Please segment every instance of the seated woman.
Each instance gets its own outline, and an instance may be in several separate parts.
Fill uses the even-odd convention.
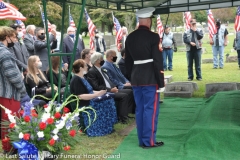
[[[84,77],[84,75],[87,71],[87,64],[81,59],[77,59],[73,64],[73,71],[75,75],[73,77],[70,84],[70,92],[73,94],[78,96],[80,100],[79,105],[79,107],[88,106],[92,106],[96,111],[97,116],[96,117],[96,121],[91,124],[89,128],[87,128],[86,132],[88,136],[104,136],[104,135],[112,133],[114,126],[114,125],[117,121],[116,107],[115,106],[114,99],[110,96],[103,96],[106,94],[106,90],[94,91],[93,90],[91,86],[88,82]],[[84,125],[87,126],[89,125],[88,116],[86,113],[83,113]],[[93,120],[94,116],[94,114],[92,110],[87,110],[90,112],[91,116],[91,121]]]
[[[53,75],[53,84],[56,86],[58,86],[59,78],[58,80],[59,76],[59,67],[63,67],[60,65],[60,57],[58,56],[51,56],[52,67]],[[68,67],[67,66],[62,68],[61,73],[61,92],[62,94],[65,90],[65,88],[67,80],[67,73],[68,75],[67,69]],[[48,80],[50,81],[50,72],[48,68],[47,72],[47,76],[46,74]]]
[[[39,68],[43,67],[42,66],[42,63],[39,58],[38,56],[34,55],[35,56],[30,56],[28,60],[28,72],[25,80],[27,85],[29,85],[29,86],[32,91],[33,87],[35,90],[35,94],[38,95],[42,95],[48,98],[52,98],[51,91],[51,86],[49,82],[47,80],[42,72]],[[57,88],[55,85],[54,90],[57,90]],[[42,98],[37,97],[38,99],[42,99]],[[43,99],[45,101],[48,101],[44,99]]]
[[[81,57],[87,65],[88,69],[89,72],[89,70],[92,66],[90,59],[91,59],[91,55],[92,55],[94,51],[90,49],[84,49],[81,53]]]

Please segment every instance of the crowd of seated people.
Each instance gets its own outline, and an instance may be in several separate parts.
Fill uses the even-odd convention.
[[[45,33],[44,29],[29,26],[28,28],[29,34],[31,29],[34,34],[32,34],[23,41],[27,42],[27,38],[31,39],[33,43],[27,43],[25,51],[28,51],[27,58],[27,67],[22,67],[18,65],[22,63],[26,65],[26,62],[22,60],[18,61],[14,60],[17,64],[21,73],[21,68],[27,71],[23,81],[26,87],[30,90],[31,94],[23,93],[20,102],[23,103],[30,100],[33,95],[41,95],[48,98],[48,100],[38,97],[40,99],[33,102],[37,105],[39,104],[42,106],[52,99],[52,91],[57,92],[58,88],[59,78],[61,78],[60,88],[61,86],[61,94],[65,91],[68,73],[72,73],[71,82],[69,86],[70,93],[78,96],[80,100],[79,107],[88,106],[92,106],[97,112],[97,119],[90,127],[86,129],[86,134],[90,136],[102,136],[113,132],[114,128],[113,127],[117,121],[124,124],[128,123],[129,113],[135,113],[135,107],[136,107],[130,81],[126,78],[122,72],[115,64],[117,57],[115,51],[111,50],[106,51],[106,61],[103,60],[104,58],[102,54],[89,49],[83,49],[79,55],[82,59],[76,59],[73,65],[73,71],[68,71],[69,68],[64,61],[61,62],[59,56],[51,56],[50,60],[52,65],[50,68],[52,69],[54,87],[51,89],[50,80],[50,70],[48,66],[48,58],[47,43],[45,40]],[[50,37],[50,42],[51,50],[55,49],[57,44],[55,29],[53,30]],[[83,113],[84,123],[85,127],[89,125],[87,115]],[[20,31],[15,33],[19,41],[22,36]],[[17,58],[19,52],[13,52]],[[29,48],[33,48],[33,52],[29,52]],[[100,99],[96,97],[105,97],[109,97]],[[21,42],[14,41],[16,44]],[[60,71],[61,69],[61,75],[59,76]],[[107,94],[111,96],[105,96]]]

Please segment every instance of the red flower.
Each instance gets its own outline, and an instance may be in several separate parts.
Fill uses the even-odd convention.
[[[46,104],[42,107],[47,108],[49,106]]]
[[[32,113],[33,118],[34,117],[38,117],[38,114],[36,113]]]
[[[30,121],[30,117],[29,116],[25,116],[24,119],[25,122],[29,122]]]
[[[10,123],[9,125],[9,129],[10,127],[11,129],[15,127],[15,123]]]
[[[4,142],[5,143],[10,141],[10,138],[6,137],[3,139],[2,138],[2,142]]]
[[[47,121],[48,124],[53,124],[54,120],[53,118],[48,118]]]
[[[65,146],[64,149],[66,151],[70,150],[70,146]]]
[[[69,135],[73,137],[76,135],[76,131],[75,130],[71,130],[70,132],[69,130]]]
[[[65,107],[64,106],[63,111],[66,113],[70,112],[69,108]]]
[[[40,122],[39,125],[40,130],[44,130],[46,127],[46,123],[42,122]]]
[[[31,134],[28,133],[24,134],[23,139],[25,140],[29,140],[30,139],[30,135]]]
[[[22,110],[19,112],[21,117],[23,116],[24,112],[24,110]]]
[[[56,112],[54,116],[57,120],[58,119],[61,118],[61,114],[58,112]]]
[[[55,140],[53,138],[50,140],[49,141],[50,146],[53,146],[55,144]]]

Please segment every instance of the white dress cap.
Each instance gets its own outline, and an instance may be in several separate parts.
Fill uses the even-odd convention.
[[[153,7],[147,7],[149,8],[144,8],[137,11],[136,14],[139,18],[148,18],[154,16],[152,14],[155,10],[155,8]]]

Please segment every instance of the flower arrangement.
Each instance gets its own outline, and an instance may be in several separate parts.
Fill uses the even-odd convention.
[[[19,113],[20,116],[18,116],[10,110],[1,105],[0,106],[2,108],[5,110],[6,116],[8,116],[9,121],[2,121],[2,128],[8,129],[8,136],[3,140],[11,142],[14,148],[18,150],[18,154],[22,157],[32,156],[38,157],[38,152],[48,151],[52,153],[58,153],[63,151],[63,150],[67,151],[73,148],[80,140],[81,134],[78,134],[79,130],[79,112],[85,112],[88,116],[91,124],[90,115],[86,110],[90,109],[94,111],[95,117],[93,121],[95,121],[96,117],[96,113],[94,109],[90,107],[83,107],[79,109],[78,106],[79,98],[74,95],[70,95],[61,105],[54,101],[58,94],[56,94],[52,100],[46,105],[42,108],[34,108],[32,101],[36,96],[44,97],[40,95],[34,96],[30,102],[27,102],[22,106],[23,108]],[[76,101],[76,109],[72,112],[65,106]]]

